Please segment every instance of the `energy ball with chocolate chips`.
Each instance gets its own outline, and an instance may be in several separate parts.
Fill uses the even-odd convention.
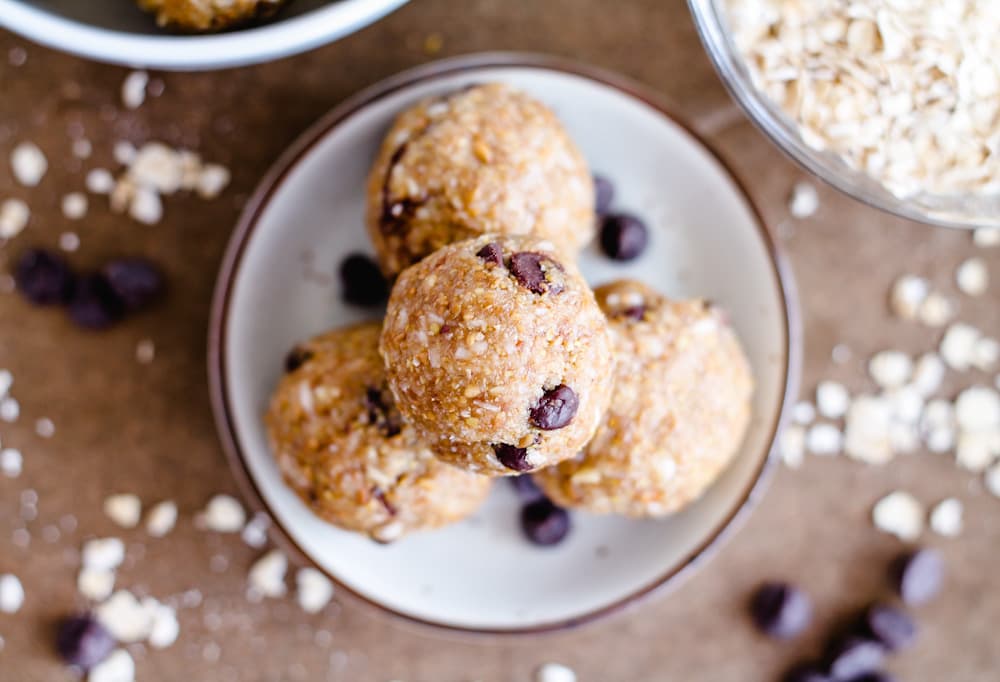
[[[370,173],[367,192],[367,225],[386,275],[391,278],[410,265],[447,244],[485,234],[516,235],[533,234],[550,241],[572,258],[595,234],[595,198],[593,181],[583,156],[552,111],[538,101],[503,84],[484,84],[423,101],[400,115],[386,137]]]
[[[443,460],[470,470],[491,475],[512,475],[549,466],[576,454],[592,436],[607,405],[613,369],[613,357],[607,323],[576,267],[556,253],[549,243],[533,238],[487,236],[449,245],[402,272],[391,294],[380,347],[399,409]]]
[[[534,476],[537,484],[557,505],[637,517],[657,517],[676,512],[700,496],[725,468],[735,454],[749,422],[753,382],[747,359],[721,311],[700,300],[674,302],[638,282],[625,280],[598,288],[594,294],[610,322],[617,364],[610,406],[595,435],[579,455]]]
[[[386,384],[384,369],[377,350],[380,327],[374,322],[326,333],[293,349],[285,363],[286,372],[274,393],[266,420],[272,450],[285,480],[318,516],[342,528],[364,533],[381,542],[390,542],[409,532],[438,527],[458,520],[475,511],[487,496],[491,480],[440,462],[401,418]]]
[[[159,25],[190,32],[205,32],[223,30],[270,17],[289,0],[137,0],[141,8],[154,14]]]

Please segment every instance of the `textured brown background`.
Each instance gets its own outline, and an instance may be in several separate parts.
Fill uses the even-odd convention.
[[[1000,504],[944,457],[913,455],[878,471],[837,459],[812,459],[801,472],[779,471],[763,504],[719,556],[674,594],[579,631],[526,639],[452,639],[403,625],[356,603],[338,603],[321,616],[305,617],[291,600],[251,606],[243,597],[246,570],[257,553],[234,537],[222,538],[193,529],[192,516],[214,492],[235,490],[214,432],[208,403],[204,358],[206,323],[215,270],[242,201],[274,158],[314,119],[357,89],[430,58],[423,46],[432,33],[444,38],[440,56],[492,49],[532,50],[570,56],[622,72],[664,93],[733,163],[781,236],[799,279],[806,339],[804,387],[828,375],[864,389],[863,358],[886,346],[921,351],[937,343],[937,333],[887,318],[884,293],[895,275],[910,271],[929,274],[950,293],[953,267],[974,250],[967,234],[935,230],[887,217],[823,188],[820,214],[805,223],[789,221],[785,198],[800,173],[739,116],[708,65],[682,0],[418,0],[389,18],[330,47],[267,65],[213,74],[160,74],[167,90],[135,112],[122,112],[118,91],[126,71],[54,53],[0,32],[0,159],[21,139],[34,140],[49,156],[51,171],[37,190],[14,186],[6,162],[0,165],[0,197],[24,196],[35,211],[30,228],[0,252],[7,260],[30,244],[54,245],[61,231],[75,229],[83,241],[73,260],[84,267],[117,253],[147,253],[165,265],[173,288],[166,305],[104,334],[79,333],[57,312],[32,309],[14,295],[0,295],[0,365],[14,370],[23,418],[15,425],[0,425],[3,443],[24,450],[26,471],[18,480],[0,479],[0,570],[20,574],[29,596],[22,612],[0,616],[0,680],[18,682],[71,679],[51,655],[51,621],[75,605],[76,548],[87,535],[120,534],[129,540],[132,566],[122,571],[119,583],[163,597],[196,587],[205,595],[202,607],[181,611],[182,634],[175,647],[138,656],[139,680],[321,680],[437,682],[526,682],[537,663],[555,659],[575,667],[582,682],[771,680],[792,658],[817,650],[825,625],[884,591],[883,566],[899,544],[871,529],[867,516],[874,499],[899,485],[929,502],[954,494],[967,500],[967,528],[960,540],[927,539],[943,548],[951,568],[947,596],[919,610],[922,646],[892,662],[904,680],[995,680],[1000,664],[994,625],[1000,614]],[[110,164],[111,144],[122,138],[192,146],[234,169],[234,183],[218,201],[171,196],[163,223],[149,228],[114,215],[97,199],[83,223],[69,223],[57,209],[60,195],[82,187],[85,169]],[[755,583],[768,576],[792,576],[816,595],[819,623],[799,645],[778,646],[755,635],[743,618],[744,598]],[[103,497],[120,491],[135,492],[147,502],[175,498],[182,511],[178,529],[165,540],[147,541],[142,531],[120,532],[100,512]],[[27,550],[14,544],[22,491],[31,488],[39,493],[39,519],[26,524],[33,538]],[[994,289],[976,303],[962,300],[962,317],[999,334]],[[70,156],[69,126],[77,123],[94,143],[94,158],[80,164]],[[72,513],[80,527],[52,544],[43,540],[41,529]],[[146,336],[156,340],[157,360],[145,367],[134,360],[135,343]],[[849,366],[832,366],[829,350],[840,341],[855,351]],[[46,442],[33,433],[34,418],[52,417],[57,436]],[[17,69],[7,64],[8,49],[26,47],[28,62]],[[209,568],[214,555],[229,561],[225,572]],[[1000,251],[982,253],[996,267]]]

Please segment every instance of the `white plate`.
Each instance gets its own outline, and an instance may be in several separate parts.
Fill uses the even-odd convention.
[[[158,28],[151,16],[139,10],[133,0],[0,0],[0,25],[37,43],[95,60],[136,67],[145,67],[169,70],[199,70],[241,66],[295,54],[335,40],[361,28],[399,7],[408,0],[297,0],[272,21],[238,30],[216,34],[194,35],[173,34]]]
[[[544,630],[578,623],[609,612],[672,581],[705,554],[757,496],[787,395],[794,396],[798,365],[796,316],[789,278],[751,203],[717,157],[688,131],[620,79],[547,58],[485,54],[443,62],[403,74],[344,103],[303,136],[267,176],[247,208],[230,245],[220,277],[214,304],[209,360],[214,403],[221,436],[249,496],[263,504],[291,544],[350,591],[390,611],[413,620],[456,629],[497,632]],[[652,229],[651,248],[636,262],[624,265],[609,261],[592,248],[582,257],[582,269],[593,285],[624,276],[636,277],[675,297],[705,296],[726,306],[752,363],[757,383],[753,423],[737,461],[703,499],[671,519],[645,522],[575,513],[572,535],[556,548],[536,548],[522,538],[518,523],[518,503],[507,481],[498,481],[486,507],[466,522],[383,546],[320,522],[283,483],[270,454],[261,420],[287,350],[299,339],[373,315],[342,304],[332,275],[345,253],[371,250],[363,225],[363,182],[380,140],[397,112],[422,98],[484,81],[505,81],[536,96],[555,110],[584,151],[594,170],[613,179],[617,188],[616,207],[644,215]]]

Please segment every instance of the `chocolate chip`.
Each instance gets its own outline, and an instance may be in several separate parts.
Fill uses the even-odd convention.
[[[88,329],[97,330],[106,329],[122,319],[125,313],[125,306],[104,275],[100,273],[90,273],[78,279],[68,306],[69,317],[79,326]]]
[[[510,258],[509,269],[517,281],[523,286],[536,294],[558,294],[564,289],[560,278],[552,282],[552,275],[562,271],[561,265],[545,254],[533,252],[520,252],[513,254]]]
[[[790,639],[800,634],[811,623],[812,613],[812,605],[807,593],[787,583],[765,583],[755,593],[751,602],[751,615],[758,628],[767,635],[781,639]]]
[[[103,661],[114,649],[116,644],[114,639],[104,626],[88,613],[67,618],[59,623],[56,641],[56,648],[59,655],[65,662],[86,671]]]
[[[17,286],[23,297],[37,305],[65,304],[71,297],[75,279],[74,274],[66,261],[61,255],[42,249],[30,249],[21,255],[15,267],[15,279]]]
[[[546,498],[524,505],[521,515],[522,528],[527,538],[533,543],[544,546],[551,546],[559,543],[567,536],[571,525],[569,515],[565,510],[556,506]]]
[[[907,605],[920,605],[930,600],[939,593],[943,581],[944,569],[943,561],[940,554],[933,550],[921,549],[914,552],[905,554],[898,558],[893,565],[893,572],[898,593]]]
[[[527,457],[528,453],[526,448],[521,448],[513,445],[502,443],[497,444],[493,444],[492,447],[498,459],[503,465],[509,469],[522,472],[528,471],[533,468]]]
[[[496,242],[491,242],[482,247],[476,254],[476,256],[483,260],[488,264],[503,265],[503,253],[501,245]]]
[[[345,301],[352,304],[362,306],[376,306],[385,301],[388,295],[388,286],[378,266],[372,259],[365,255],[356,253],[347,256],[340,265],[339,273],[342,286],[342,296]]]
[[[109,261],[102,269],[102,273],[127,312],[135,312],[149,305],[164,292],[164,278],[158,267],[148,260],[140,258],[128,258]]]
[[[831,651],[829,671],[833,679],[848,681],[876,672],[884,661],[886,650],[881,644],[870,639],[854,636],[850,636],[838,642]]]
[[[298,346],[291,349],[286,356],[284,364],[286,373],[290,373],[296,371],[315,356],[312,351]]]
[[[795,666],[787,672],[783,678],[783,682],[833,682],[831,678],[826,673],[819,664],[811,663],[803,663]]]
[[[852,679],[850,682],[896,682],[896,677],[884,671],[875,671],[857,678]]]
[[[554,388],[547,390],[536,405],[530,411],[530,422],[535,426],[543,430],[555,430],[567,426],[573,419],[579,406],[579,400],[574,390],[563,383]]]
[[[511,476],[509,480],[517,495],[522,502],[533,502],[545,498],[544,494],[538,487],[530,476]]]
[[[884,604],[874,604],[866,610],[864,617],[865,630],[874,639],[880,643],[889,651],[897,651],[912,645],[916,638],[917,631],[915,622],[909,615],[900,609]]]
[[[377,426],[386,437],[394,437],[402,431],[402,419],[397,409],[387,387],[380,388],[370,387],[366,391],[364,402],[368,413],[369,423]]]
[[[612,214],[604,218],[601,230],[600,239],[602,248],[606,255],[615,260],[628,261],[635,259],[644,252],[648,244],[648,230],[644,222],[636,216],[625,214]]]
[[[607,213],[614,198],[615,190],[613,183],[608,178],[598,175],[594,175],[593,179],[595,195],[595,210],[598,216],[602,216]]]

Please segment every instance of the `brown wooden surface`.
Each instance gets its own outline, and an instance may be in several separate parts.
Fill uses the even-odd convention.
[[[953,294],[953,267],[974,250],[968,235],[913,225],[882,215],[822,187],[820,213],[810,221],[794,223],[787,217],[786,196],[800,173],[736,113],[704,55],[682,0],[418,0],[386,20],[326,48],[272,64],[210,74],[154,74],[166,83],[165,93],[134,112],[122,111],[118,90],[127,70],[85,62],[31,45],[0,32],[0,195],[25,197],[34,211],[30,228],[0,252],[7,261],[28,245],[54,245],[61,231],[76,230],[83,241],[72,261],[89,267],[114,254],[147,254],[164,265],[172,286],[166,304],[103,335],[77,332],[59,312],[32,309],[14,295],[0,294],[0,365],[13,369],[23,416],[17,424],[0,426],[3,443],[23,450],[26,471],[15,481],[0,477],[0,569],[21,575],[28,595],[21,613],[0,616],[0,680],[15,682],[72,680],[52,654],[51,622],[78,604],[74,581],[79,543],[87,536],[112,534],[127,537],[134,562],[120,573],[120,584],[163,597],[197,587],[205,597],[202,607],[181,611],[181,636],[175,647],[138,656],[139,680],[322,680],[436,682],[527,682],[537,663],[557,659],[577,669],[581,682],[770,681],[787,662],[817,650],[825,626],[884,591],[884,564],[900,545],[869,527],[870,504],[891,488],[902,486],[929,502],[954,494],[966,500],[967,529],[958,540],[927,539],[947,556],[950,573],[946,596],[920,610],[921,646],[892,662],[904,680],[995,680],[1000,659],[994,631],[1000,615],[1000,504],[944,457],[914,454],[878,471],[837,459],[811,459],[801,472],[780,471],[762,505],[715,559],[674,593],[584,630],[528,639],[454,638],[414,629],[352,602],[337,603],[320,616],[304,616],[291,599],[252,606],[244,598],[246,569],[258,553],[237,539],[196,531],[191,518],[213,493],[235,489],[216,439],[208,404],[204,355],[209,301],[216,269],[240,205],[269,164],[309,123],[357,89],[432,57],[423,49],[428,35],[441,35],[443,56],[492,49],[532,50],[569,56],[622,72],[663,92],[695,126],[706,133],[743,177],[774,227],[787,222],[792,228],[780,230],[798,278],[806,333],[804,388],[829,375],[857,390],[867,386],[862,364],[869,353],[890,346],[916,351],[936,345],[938,333],[888,318],[884,294],[895,275],[923,272]],[[156,139],[192,147],[234,169],[234,183],[218,201],[170,196],[163,223],[147,228],[110,213],[96,198],[85,221],[71,224],[58,211],[59,196],[82,187],[84,171],[95,165],[109,166],[112,143]],[[744,601],[756,582],[771,576],[793,577],[816,596],[819,622],[800,644],[782,646],[763,640],[744,621]],[[179,527],[164,541],[117,529],[101,513],[101,501],[112,492],[137,492],[146,503],[172,497],[182,509]],[[34,191],[13,184],[5,158],[22,138],[35,141],[49,157],[50,173]],[[962,317],[997,335],[996,288],[976,303],[962,298]],[[27,550],[14,544],[22,490],[37,490],[39,502]],[[78,123],[94,145],[94,157],[80,164],[71,158],[69,129]],[[67,514],[76,515],[79,528],[50,544],[41,531]],[[133,359],[137,340],[153,338],[158,354],[150,366]],[[841,341],[855,352],[851,364],[834,367],[829,351]],[[33,420],[47,415],[58,429],[51,441],[36,437]],[[27,49],[27,64],[14,68],[6,56],[15,46]],[[1000,250],[982,252],[997,273]],[[229,561],[222,573],[209,567],[216,555]]]

